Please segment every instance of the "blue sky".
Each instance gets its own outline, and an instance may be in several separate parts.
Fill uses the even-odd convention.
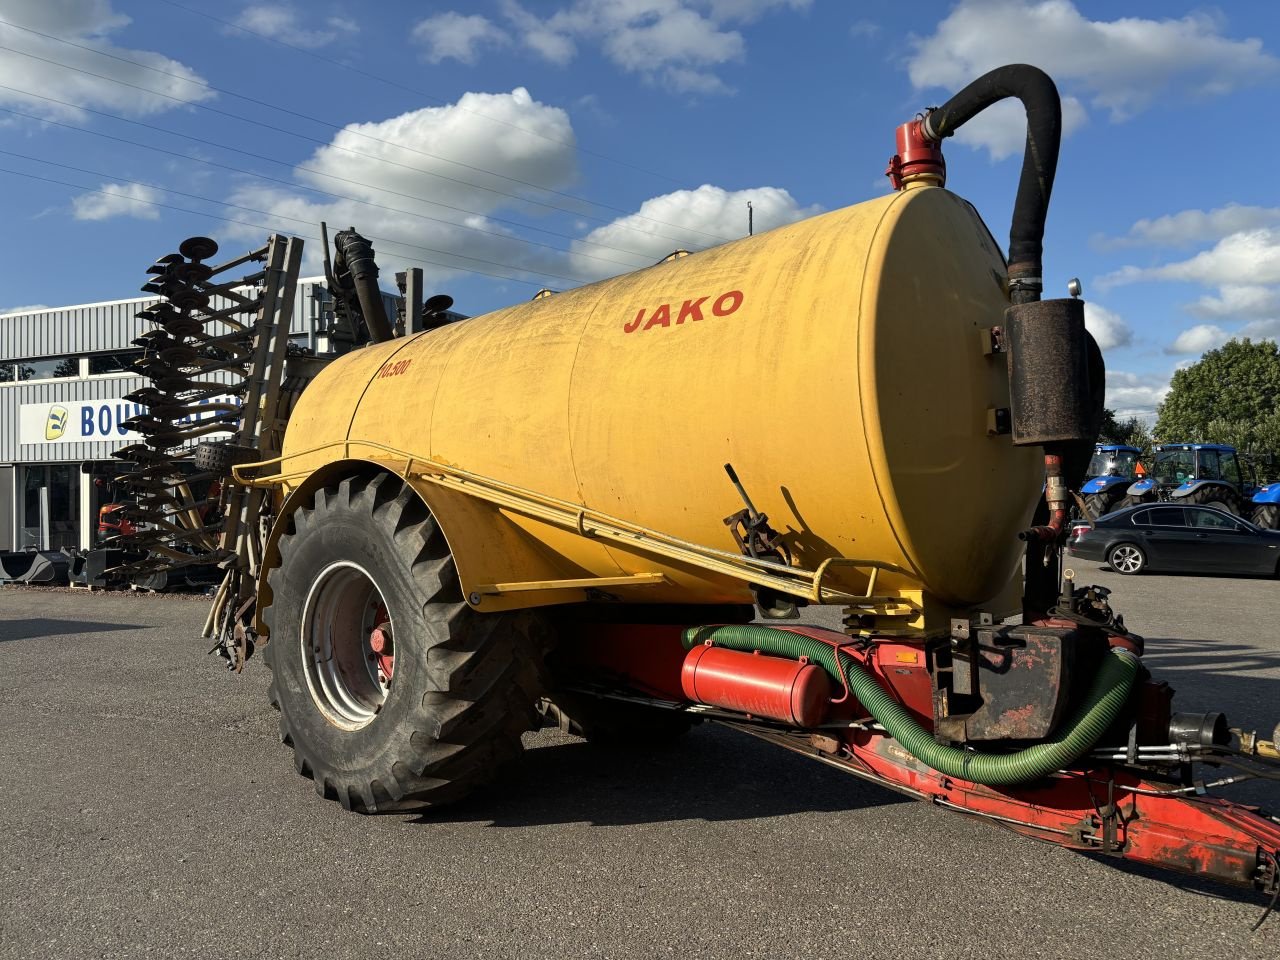
[[[1122,415],[1151,416],[1173,370],[1233,335],[1280,336],[1280,204],[1274,182],[1276,136],[1268,108],[1280,83],[1280,4],[986,0],[901,5],[815,0],[483,0],[467,3],[206,0],[0,0],[0,181],[7,227],[0,235],[0,311],[134,296],[147,264],[192,233],[214,236],[229,254],[258,245],[270,229],[317,237],[319,219],[372,235],[387,281],[396,268],[423,266],[429,292],[447,292],[470,315],[650,263],[678,247],[696,249],[745,234],[750,200],[758,230],[874,197],[888,189],[883,173],[897,125],[995,65],[1025,60],[1047,69],[1064,95],[1065,140],[1046,236],[1046,295],[1062,295],[1072,275],[1083,280],[1091,325],[1108,356],[1108,403]],[[1004,243],[1021,159],[1022,119],[1010,103],[979,118],[946,145],[950,188],[971,200]],[[309,245],[309,269],[318,264],[319,243]]]

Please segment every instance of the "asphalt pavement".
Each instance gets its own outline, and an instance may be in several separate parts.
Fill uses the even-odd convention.
[[[704,724],[674,747],[603,750],[549,730],[531,735],[523,767],[465,805],[426,818],[352,815],[315,796],[311,783],[297,776],[266,701],[267,671],[257,659],[238,678],[227,674],[196,637],[207,606],[195,599],[0,587],[0,959],[158,956],[332,958],[563,958],[585,957],[828,958],[1267,958],[1280,957],[1280,917],[1249,933],[1264,905],[1259,896],[1206,882],[1085,857],[906,799],[738,733]],[[1280,716],[1280,582],[1152,575],[1127,579],[1076,561],[1082,579],[1110,585],[1130,627],[1147,636],[1150,667],[1177,687],[1181,710],[1224,709],[1234,723],[1271,728]],[[1240,795],[1280,807],[1280,783]],[[831,610],[809,618],[833,624]]]

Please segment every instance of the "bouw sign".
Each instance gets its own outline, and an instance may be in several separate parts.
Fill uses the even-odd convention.
[[[119,400],[100,400],[96,401],[71,401],[52,403],[22,404],[19,409],[19,444],[54,444],[111,441],[133,441],[142,439],[141,435],[124,427],[125,421],[148,412],[145,405]],[[190,414],[179,421],[185,423],[201,421],[213,416],[217,409],[212,404],[238,403],[238,398],[223,396],[200,401],[198,405],[209,407],[209,411]]]

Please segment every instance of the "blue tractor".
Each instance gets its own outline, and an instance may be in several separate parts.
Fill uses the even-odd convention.
[[[1254,493],[1252,500],[1253,509],[1251,519],[1255,525],[1268,529],[1280,529],[1280,482],[1270,482],[1258,486]]]
[[[1086,475],[1087,479],[1080,491],[1091,516],[1098,517],[1110,512],[1124,499],[1130,487],[1142,475],[1139,466],[1141,451],[1135,447],[1117,444],[1097,444]]]
[[[1155,448],[1155,461],[1151,474],[1129,486],[1123,499],[1116,504],[1116,508],[1156,500],[1167,500],[1218,507],[1236,515],[1247,517],[1260,526],[1280,530],[1280,484],[1259,485],[1245,477],[1240,458],[1235,448],[1227,445],[1203,443],[1158,444]]]

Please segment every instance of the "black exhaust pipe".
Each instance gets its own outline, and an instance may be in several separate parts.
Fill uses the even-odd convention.
[[[350,278],[371,342],[382,342],[392,339],[394,334],[383,305],[382,295],[377,280],[379,271],[375,260],[372,244],[352,228],[337,233],[333,239],[337,255],[333,269],[341,282],[345,272]]]

